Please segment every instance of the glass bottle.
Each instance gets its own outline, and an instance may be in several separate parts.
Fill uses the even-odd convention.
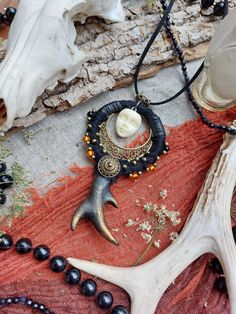
[[[213,37],[210,43],[204,64],[204,69],[192,85],[192,92],[198,104],[207,109],[213,111],[222,111],[228,109],[236,104],[236,9],[233,9],[224,19],[217,28]]]

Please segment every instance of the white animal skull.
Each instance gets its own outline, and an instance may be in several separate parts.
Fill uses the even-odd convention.
[[[8,41],[7,54],[0,66],[0,131],[7,131],[12,125],[15,118],[19,117],[23,117],[29,114],[37,97],[41,95],[45,89],[52,89],[57,85],[58,81],[68,82],[77,76],[80,70],[80,66],[89,58],[75,45],[76,31],[72,19],[75,15],[80,14],[80,20],[83,21],[89,16],[97,16],[114,21],[122,21],[125,17],[122,9],[121,0],[62,0],[58,1],[54,0],[21,0],[18,9],[17,13],[11,27]]]
[[[137,133],[137,132],[141,125],[142,121],[141,117],[136,111],[126,108],[127,109],[123,109],[119,114],[116,121],[116,131],[119,136],[125,138],[132,136]]]

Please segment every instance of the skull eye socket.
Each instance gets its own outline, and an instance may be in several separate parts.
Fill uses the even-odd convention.
[[[130,125],[134,127],[138,127],[138,125],[137,121],[133,120],[131,120],[130,123]]]

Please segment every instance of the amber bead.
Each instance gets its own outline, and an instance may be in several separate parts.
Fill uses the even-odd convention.
[[[83,138],[83,140],[85,143],[90,142],[90,137],[87,135],[86,134]]]
[[[155,169],[155,167],[156,166],[153,165],[149,166],[149,170],[152,171],[156,170]]]
[[[87,156],[91,158],[92,157],[94,156],[94,152],[92,150],[88,150],[87,152]]]

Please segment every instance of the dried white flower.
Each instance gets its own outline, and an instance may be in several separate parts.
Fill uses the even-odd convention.
[[[127,227],[133,226],[135,223],[132,219],[128,219],[128,222],[124,225]]]
[[[161,240],[158,240],[154,242],[153,245],[158,248],[160,248]]]
[[[144,206],[144,210],[148,213],[152,211],[155,211],[157,209],[157,205],[152,203],[146,203]]]
[[[145,222],[140,223],[138,229],[136,230],[149,231],[147,232],[151,231],[152,227],[148,221],[143,221]]]
[[[160,197],[163,199],[167,198],[168,194],[166,189],[164,189],[160,191]]]
[[[176,240],[178,237],[178,233],[176,232],[171,232],[170,235],[170,239],[172,242],[176,241]]]
[[[143,233],[141,233],[142,238],[147,242],[145,243],[149,243],[152,239],[152,236],[150,234],[146,233],[141,232]]]

